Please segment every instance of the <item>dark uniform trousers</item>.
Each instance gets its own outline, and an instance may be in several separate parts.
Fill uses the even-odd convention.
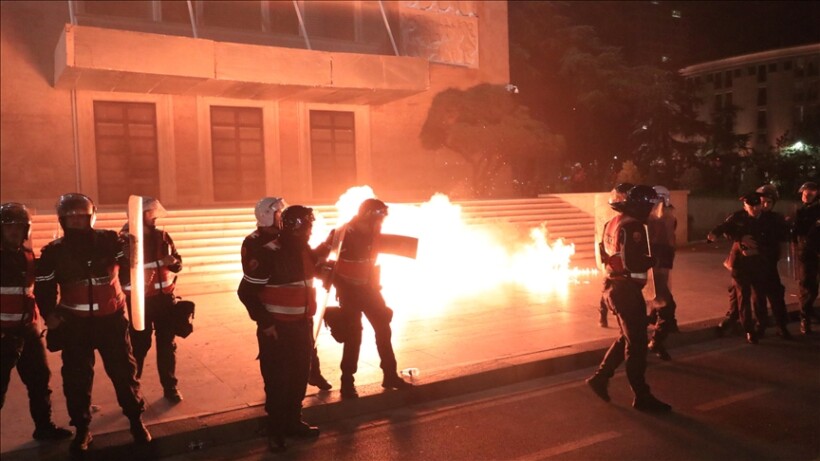
[[[128,321],[121,311],[107,316],[89,317],[80,317],[69,315],[59,328],[64,329],[65,341],[62,353],[63,366],[62,371],[63,383],[71,424],[76,427],[87,427],[91,420],[90,408],[94,373],[95,356],[94,351],[98,350],[103,362],[105,370],[113,384],[118,402],[125,416],[131,419],[139,417],[144,410],[144,402],[136,376],[136,362],[133,356],[128,331]]]
[[[350,327],[344,343],[342,360],[340,366],[343,376],[351,376],[355,374],[357,369],[362,339],[362,328],[361,315],[365,315],[373,328],[377,349],[380,359],[380,368],[387,374],[396,373],[397,363],[392,344],[392,330],[390,324],[392,317],[392,312],[387,306],[379,290],[375,289],[369,285],[355,285],[337,279],[336,286],[343,317]]]
[[[772,292],[773,288],[766,287],[772,283],[767,280],[767,272],[759,260],[746,260],[735,262],[732,272],[733,289],[737,298],[738,316],[745,333],[754,333],[756,325],[760,328],[765,328],[768,315],[766,307],[767,291]]]
[[[6,394],[9,386],[12,369],[16,368],[21,379],[28,391],[30,413],[36,427],[47,426],[51,423],[51,389],[49,388],[50,372],[48,365],[44,340],[41,336],[41,328],[36,322],[14,331],[4,331],[4,335],[0,343],[0,382],[2,394],[0,396],[0,409],[4,404]]]
[[[161,384],[164,389],[175,389],[178,381],[175,375],[176,361],[176,352],[177,348],[173,326],[172,311],[174,299],[172,294],[159,294],[145,298],[145,329],[141,331],[134,330],[131,326],[130,332],[134,355],[137,365],[137,376],[141,377],[146,356],[152,345],[152,333],[156,332],[157,368]]]
[[[656,316],[655,325],[655,330],[653,334],[653,340],[657,341],[662,343],[676,326],[676,303],[669,287],[670,273],[670,269],[655,269],[653,272],[656,290],[656,298],[660,299],[664,301],[664,306],[656,310],[652,314]]]
[[[646,304],[639,284],[630,280],[620,280],[606,279],[603,295],[608,308],[617,316],[621,334],[610,347],[598,369],[597,373],[607,378],[611,378],[620,364],[625,361],[626,375],[635,396],[644,396],[650,394],[650,389],[645,380],[645,372],[647,364],[647,349],[648,345]]]
[[[298,424],[301,420],[302,402],[305,396],[313,348],[313,337],[312,318],[303,320],[275,322],[277,338],[265,335],[257,329],[260,367],[266,396],[265,407],[273,433],[281,434],[285,428]]]
[[[818,296],[818,257],[817,253],[806,248],[807,246],[804,242],[800,242],[797,246],[796,251],[797,257],[796,274],[799,285],[799,292],[800,314],[802,321],[809,322],[814,315],[814,304]]]

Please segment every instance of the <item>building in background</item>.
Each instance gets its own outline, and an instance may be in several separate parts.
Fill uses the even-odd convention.
[[[783,140],[800,131],[799,127],[820,127],[820,44],[813,44],[747,54],[698,64],[683,68],[680,72],[696,89],[702,102],[699,108],[699,118],[713,124],[730,105],[736,107],[733,131],[739,134],[751,134],[748,148],[763,152],[793,147],[792,142],[787,146],[781,145]]]
[[[293,202],[332,202],[348,187],[368,183],[387,200],[427,199],[432,192],[444,190],[468,168],[455,157],[423,150],[417,137],[434,95],[448,87],[466,88],[482,83],[509,84],[507,2],[351,1],[21,1],[0,3],[1,107],[0,199],[21,201],[50,211],[57,196],[73,190],[88,194],[102,206],[123,207],[129,194],[152,195],[175,207],[246,205],[265,195],[283,195]]]

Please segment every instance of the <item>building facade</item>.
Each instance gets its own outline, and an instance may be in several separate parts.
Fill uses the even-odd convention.
[[[0,199],[24,202],[48,212],[60,194],[76,190],[88,194],[102,207],[123,208],[129,194],[156,196],[171,207],[248,205],[264,195],[281,195],[296,203],[332,202],[350,186],[369,184],[386,200],[417,200],[447,189],[467,168],[454,154],[423,150],[418,137],[434,95],[448,88],[467,88],[482,83],[509,84],[507,13],[506,2],[366,1],[45,1],[1,2],[0,130]]]
[[[742,55],[693,65],[682,69],[681,74],[695,87],[702,102],[699,108],[699,118],[713,124],[731,105],[736,107],[733,130],[737,134],[750,134],[748,148],[763,152],[777,148],[780,140],[788,133],[793,133],[796,126],[820,127],[820,44],[811,44]]]

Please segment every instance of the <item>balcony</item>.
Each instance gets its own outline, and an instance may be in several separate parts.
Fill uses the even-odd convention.
[[[429,63],[423,58],[310,50],[249,44],[223,42],[206,39],[67,24],[56,47],[54,84],[55,88],[118,92],[209,96],[230,98],[275,100],[290,99],[313,102],[360,104],[381,104],[425,91],[429,88]]]

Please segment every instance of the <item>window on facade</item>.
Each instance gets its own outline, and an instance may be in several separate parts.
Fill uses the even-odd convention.
[[[672,17],[675,18],[681,18],[682,16],[682,14],[680,10],[672,10]]]
[[[190,15],[187,2],[183,1],[160,1],[161,14],[161,18],[163,22],[190,24]]]
[[[757,138],[757,145],[760,146],[765,146],[769,143],[768,142],[766,133],[758,133]]]
[[[739,69],[734,69],[733,75],[734,73],[734,78],[738,78],[741,77],[742,73],[741,69],[737,68]]]
[[[732,108],[731,107],[733,103],[733,98],[732,93],[726,93],[724,96],[724,107],[728,108]]]
[[[783,62],[783,68],[786,72],[787,71],[792,69],[792,62],[789,60]]]
[[[723,81],[722,76],[723,74],[719,72],[714,75],[714,88],[719,89],[723,87]]]
[[[818,66],[817,62],[813,61],[809,61],[807,64],[807,68],[806,72],[807,76],[818,76]]]
[[[751,76],[756,74],[756,68],[753,66],[751,66],[747,68],[747,75]]]
[[[760,130],[766,130],[767,126],[767,114],[765,110],[760,110],[762,111],[758,111],[757,122],[757,129]]]
[[[765,82],[767,79],[766,66],[764,65],[759,65],[757,71],[757,81],[760,82]]]
[[[267,5],[267,11],[268,19],[265,26],[270,32],[287,35],[299,35],[300,31],[298,18],[293,2],[283,1],[271,1],[265,2]]]
[[[202,7],[202,23],[207,26],[212,26],[237,29],[242,29],[252,31],[260,31],[262,22],[261,13],[261,5],[259,1],[224,1],[210,0],[201,3]]]
[[[304,19],[307,32],[310,37],[319,37],[339,40],[352,41],[356,39],[355,30],[355,6],[353,2],[347,1],[311,1],[303,3]]]
[[[313,193],[315,199],[334,199],[347,189],[356,183],[357,176],[356,171],[355,120],[353,112],[333,111],[310,111],[310,139]]]
[[[777,65],[776,63],[772,63],[768,65],[768,72],[776,72],[777,70]]]
[[[730,71],[726,71],[725,74],[725,85],[727,88],[731,88],[732,86],[732,72]]]
[[[256,200],[265,193],[265,170],[262,108],[212,106],[210,109],[213,174],[214,200],[222,201]]]
[[[131,194],[159,197],[158,154],[156,114],[155,104],[149,103],[95,101],[93,105],[94,117],[94,125],[99,203],[124,205]]]
[[[705,81],[710,83],[714,81],[714,77],[713,74],[707,74],[705,78],[707,80]]]
[[[86,14],[104,16],[132,18],[152,19],[152,2],[146,1],[141,1],[97,0],[95,1],[83,1],[81,5],[81,11]]]
[[[721,94],[716,94],[714,97],[714,108],[716,112],[718,112],[722,109],[723,105],[723,95]]]
[[[757,105],[760,106],[765,106],[767,103],[767,89],[765,88],[758,88],[757,99]]]

